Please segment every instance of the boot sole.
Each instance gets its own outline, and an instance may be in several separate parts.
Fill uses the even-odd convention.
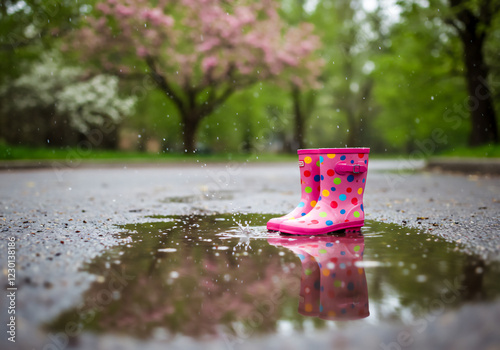
[[[280,227],[281,224],[270,223],[268,222],[266,226],[268,231],[279,231]]]
[[[280,226],[279,231],[283,233],[298,235],[319,235],[337,231],[342,230],[358,230],[364,225],[364,221],[354,221],[352,222],[342,223],[326,227],[319,228],[313,229],[315,228],[296,228],[290,227],[292,228],[283,227],[283,225]]]

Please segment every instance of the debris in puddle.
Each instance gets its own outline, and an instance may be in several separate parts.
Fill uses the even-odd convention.
[[[165,252],[169,253],[171,252],[175,252],[178,250],[175,248],[162,248],[157,250],[160,252]]]

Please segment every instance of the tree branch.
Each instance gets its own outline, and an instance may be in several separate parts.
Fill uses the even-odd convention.
[[[166,79],[166,78],[157,71],[156,66],[154,60],[151,56],[146,57],[146,62],[148,66],[151,70],[150,74],[153,79],[161,90],[167,94],[167,96],[171,98],[173,102],[177,105],[181,112],[185,111],[186,107],[184,102],[177,93],[175,93]]]

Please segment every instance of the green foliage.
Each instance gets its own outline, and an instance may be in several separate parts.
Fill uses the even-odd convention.
[[[448,21],[463,7],[480,16],[480,0],[464,0],[457,8],[450,8],[448,0],[399,1],[396,8],[379,7],[368,11],[361,0],[321,0],[314,2],[299,0],[282,0],[279,12],[284,21],[293,26],[303,21],[312,22],[323,44],[320,54],[325,63],[320,79],[321,88],[301,95],[305,113],[304,133],[307,147],[339,147],[361,145],[372,147],[375,152],[422,152],[427,156],[437,153],[482,156],[497,154],[495,146],[465,153],[470,126],[463,49],[456,30]],[[257,83],[233,95],[200,122],[198,134],[200,153],[243,154],[253,157],[268,152],[281,152],[293,149],[294,135],[294,110],[289,86]],[[69,47],[64,40],[80,26],[82,18],[96,11],[93,0],[79,1],[2,0],[0,4],[0,81],[5,87],[20,76],[24,67],[38,60],[44,52]],[[145,151],[147,141],[154,140],[160,145],[160,153],[184,152],[181,117],[174,104],[156,89],[152,81],[129,79],[119,81],[124,95],[135,95],[137,102],[135,114],[123,123],[121,131],[134,133],[133,148]],[[489,70],[489,80],[497,115],[500,110],[500,17],[492,6],[499,6],[499,0],[491,1],[491,21],[477,29],[486,35],[484,54]],[[47,111],[38,110],[19,129],[19,145],[26,145],[35,139],[32,132],[42,125]],[[78,62],[82,72],[105,70],[93,60],[86,63]],[[147,68],[143,62],[136,66],[134,72],[142,75]],[[65,63],[76,59],[67,51],[63,51]],[[8,113],[0,114],[0,125],[7,125]],[[1,103],[4,109],[15,103],[5,98]],[[132,54],[120,60],[129,63],[135,60]],[[24,158],[23,153],[14,153],[9,156]],[[77,139],[72,138],[68,145],[76,146]],[[398,14],[389,16],[389,9]]]
[[[381,107],[375,126],[387,141],[389,149],[396,150],[401,149],[411,152],[417,148],[416,142],[432,138],[432,130],[441,129],[446,135],[446,142],[436,142],[436,149],[442,149],[454,144],[465,144],[468,124],[463,122],[457,127],[447,119],[447,111],[457,105],[465,109],[464,102],[466,101],[465,82],[458,73],[464,70],[460,60],[460,46],[456,39],[439,19],[430,20],[425,18],[424,13],[414,8],[412,12],[402,14],[406,20],[393,26],[390,46],[375,60],[376,68],[373,73],[376,82],[375,97]]]
[[[70,0],[1,0],[0,5],[0,82],[7,78],[16,76],[22,71],[22,62],[36,60],[42,51],[51,49],[58,43],[58,39],[70,32],[79,25],[80,18],[90,11],[93,1],[77,2]]]
[[[465,147],[454,147],[438,154],[440,156],[458,157],[481,158],[500,158],[500,145],[488,145],[486,146],[482,146],[473,148]]]

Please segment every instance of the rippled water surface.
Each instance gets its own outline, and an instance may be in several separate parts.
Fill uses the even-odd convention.
[[[400,322],[411,323],[423,317],[433,317],[462,304],[474,301],[488,302],[500,294],[500,268],[498,264],[486,264],[477,258],[463,254],[455,245],[416,230],[369,220],[360,233],[307,237],[287,236],[267,232],[265,224],[271,215],[242,215],[177,216],[151,218],[152,223],[123,226],[123,237],[127,239],[127,245],[115,248],[87,265],[87,270],[96,276],[95,281],[83,297],[84,302],[61,315],[47,327],[52,330],[62,330],[71,322],[75,322],[89,332],[132,336],[138,338],[168,338],[178,334],[198,338],[214,336],[235,337],[251,337],[255,335],[295,331],[313,332],[320,329],[348,327],[360,323]]]

